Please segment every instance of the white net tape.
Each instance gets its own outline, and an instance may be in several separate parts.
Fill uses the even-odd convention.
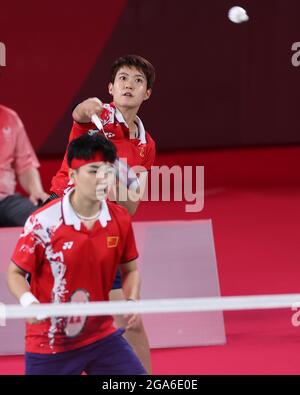
[[[175,299],[162,299],[146,300],[134,302],[122,301],[78,303],[46,304],[32,305],[26,308],[19,305],[2,305],[0,312],[0,319],[16,319],[34,317],[40,315],[51,317],[93,316],[112,315],[137,314],[165,313],[223,311],[247,310],[268,309],[291,308],[296,305],[300,306],[300,294],[280,294],[278,295],[244,296],[218,297]]]

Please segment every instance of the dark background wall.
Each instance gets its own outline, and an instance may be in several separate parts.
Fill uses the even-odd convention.
[[[170,0],[114,0],[109,2],[100,0],[52,2],[41,2],[34,0],[23,2],[12,0],[0,5],[0,41],[6,44],[7,67],[1,67],[0,90],[0,102],[15,109],[23,119],[33,144],[40,155],[61,155],[64,151],[71,125],[71,107],[77,102],[89,96],[97,96],[108,101],[107,86],[110,65],[115,58],[125,53],[138,53],[149,59],[156,67],[157,77],[152,99],[141,108],[141,116],[146,127],[154,137],[160,150],[188,148],[229,147],[255,145],[299,144],[300,140],[298,120],[300,69],[292,66],[292,44],[300,40],[299,16],[300,4],[299,0],[241,0],[239,4],[247,9],[250,19],[248,23],[237,25],[230,22],[227,17],[228,10],[235,2],[224,0],[188,0],[181,2]]]

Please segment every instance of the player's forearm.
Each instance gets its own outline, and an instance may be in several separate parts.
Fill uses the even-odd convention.
[[[18,178],[21,185],[24,190],[30,195],[36,195],[44,193],[41,181],[39,172],[36,168],[32,167],[31,167],[20,174]]]
[[[123,292],[125,299],[130,300],[134,300],[139,299],[140,289],[140,278],[138,270],[134,270],[126,273],[123,272],[122,277],[122,286]]]
[[[85,114],[83,103],[80,103],[80,104],[76,106],[72,114],[73,119],[77,122],[80,123],[87,123],[91,122],[90,118]]]
[[[30,292],[30,287],[25,277],[26,273],[25,272],[23,273],[19,272],[14,269],[12,263],[9,267],[7,275],[7,283],[10,290],[13,295],[19,300],[22,295],[26,292]]]

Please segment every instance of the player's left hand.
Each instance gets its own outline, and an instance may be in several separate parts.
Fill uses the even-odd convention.
[[[139,327],[140,325],[141,319],[139,315],[137,314],[132,314],[130,315],[124,315],[124,318],[127,323],[125,328],[126,330],[131,329],[135,329]]]

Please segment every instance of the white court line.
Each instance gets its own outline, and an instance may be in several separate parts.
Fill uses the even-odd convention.
[[[291,308],[296,305],[300,305],[300,294],[281,294],[277,295],[245,296],[217,297],[177,299],[162,299],[146,300],[135,302],[118,301],[102,302],[76,303],[46,304],[33,305],[25,308],[19,305],[5,305],[1,312],[5,315],[4,319],[16,319],[33,317],[39,314],[47,314],[48,317],[90,316],[94,316],[124,314],[140,313],[144,314],[159,313],[199,312],[216,311],[224,311],[247,310],[268,309]]]

